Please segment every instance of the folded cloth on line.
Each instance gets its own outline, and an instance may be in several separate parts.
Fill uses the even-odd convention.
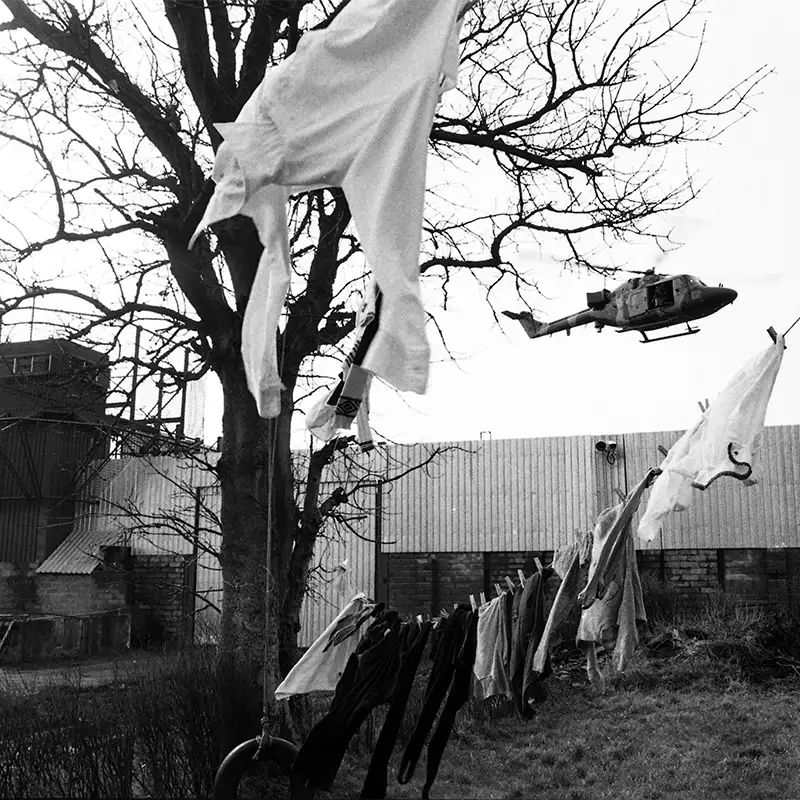
[[[638,526],[638,537],[649,542],[657,536],[667,515],[674,511],[684,510],[689,504],[693,488],[704,489],[719,477],[731,476],[751,485],[755,483],[766,411],[783,358],[784,340],[780,335],[776,342],[747,362],[734,376],[697,422],[671,448],[661,465],[661,474],[654,483],[647,506]]]
[[[529,718],[534,714],[530,702],[543,700],[544,687],[531,672],[533,656],[545,626],[545,585],[553,573],[552,568],[546,567],[541,571],[533,573],[527,580],[520,596],[518,617],[515,622],[511,659],[509,669],[509,682],[515,706],[522,716]]]
[[[338,684],[328,712],[312,729],[302,745],[292,766],[292,773],[307,789],[330,789],[343,759],[349,742],[373,709],[391,699],[400,674],[404,650],[413,627],[399,622],[397,611],[383,612],[367,629],[349,660]]]
[[[407,640],[401,656],[401,666],[385,719],[377,742],[375,746],[362,789],[361,797],[373,800],[385,798],[388,785],[388,764],[400,731],[407,703],[410,696],[420,662],[433,624],[429,621],[410,626]]]

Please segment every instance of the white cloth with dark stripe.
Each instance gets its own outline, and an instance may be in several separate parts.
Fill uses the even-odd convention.
[[[661,466],[662,473],[653,484],[647,505],[638,527],[638,537],[651,542],[658,534],[665,520],[672,512],[686,509],[691,501],[692,489],[705,489],[714,481],[723,476],[735,477],[747,486],[756,484],[763,430],[767,408],[782,361],[784,350],[784,337],[778,337],[775,343],[748,361],[734,376],[697,422],[671,447]]]

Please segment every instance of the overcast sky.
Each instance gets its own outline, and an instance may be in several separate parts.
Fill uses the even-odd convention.
[[[785,331],[800,314],[800,284],[795,247],[798,218],[797,195],[800,173],[793,146],[800,82],[796,37],[800,13],[793,5],[773,0],[754,6],[743,0],[721,0],[711,5],[706,43],[700,68],[709,89],[723,89],[765,63],[774,68],[755,101],[757,110],[724,135],[720,144],[699,145],[692,154],[692,165],[709,184],[682,216],[670,219],[684,246],[657,264],[658,250],[648,245],[622,254],[643,269],[656,265],[661,273],[692,273],[711,286],[721,282],[740,293],[734,304],[698,322],[701,334],[643,346],[638,333],[619,333],[606,327],[600,334],[590,326],[531,341],[516,322],[503,318],[498,325],[474,292],[451,289],[452,307],[441,317],[451,348],[462,357],[456,366],[436,351],[427,396],[401,395],[381,385],[373,389],[371,419],[376,433],[400,442],[476,439],[485,431],[495,438],[685,429],[698,418],[698,400],[714,398],[745,360],[770,344],[766,327]],[[531,259],[519,266],[533,267],[544,295],[527,298],[543,319],[555,319],[585,307],[585,292],[614,286],[624,279],[562,273],[558,265]],[[767,424],[800,424],[800,323],[787,340],[788,348],[767,415]],[[216,421],[212,414],[207,421],[211,432]],[[305,440],[298,422],[298,445]],[[522,308],[511,297],[509,308]]]
[[[734,304],[696,323],[702,331],[696,335],[643,346],[637,333],[597,332],[590,326],[530,341],[519,324],[502,316],[499,324],[466,278],[450,285],[450,309],[437,315],[457,363],[450,362],[430,333],[434,352],[429,389],[425,396],[401,395],[379,383],[373,388],[371,420],[377,436],[402,442],[478,439],[482,432],[496,438],[623,433],[627,431],[687,429],[699,415],[698,400],[714,398],[744,361],[771,343],[765,329],[771,325],[783,333],[800,314],[800,278],[795,250],[800,172],[794,146],[800,79],[796,37],[800,10],[782,0],[765,0],[756,8],[745,0],[711,0],[707,4],[707,36],[697,75],[709,95],[719,94],[764,64],[776,70],[762,85],[753,103],[757,109],[714,144],[701,144],[689,151],[692,167],[699,171],[699,182],[709,182],[698,199],[669,221],[684,246],[663,260],[652,244],[619,251],[617,260],[671,274],[688,272],[712,286],[722,282],[740,294]],[[522,252],[516,266],[531,270],[542,292],[525,298],[544,321],[584,309],[586,292],[614,286],[626,278],[571,274],[533,252]],[[800,323],[787,340],[788,348],[767,415],[767,424],[800,424]],[[206,406],[205,439],[212,442],[221,430],[221,404],[218,390],[209,385]],[[296,420],[296,446],[309,442],[301,417]],[[496,308],[522,309],[519,299],[508,295]],[[492,191],[477,178],[469,188],[478,196]]]

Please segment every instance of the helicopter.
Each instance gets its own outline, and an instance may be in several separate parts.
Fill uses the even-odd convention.
[[[736,299],[737,291],[722,286],[710,287],[697,278],[687,274],[666,275],[656,274],[653,268],[623,282],[611,291],[607,289],[587,293],[587,308],[569,316],[547,323],[537,321],[529,311],[518,312],[502,311],[505,316],[519,321],[530,338],[537,338],[565,330],[568,335],[572,328],[591,323],[600,331],[605,325],[617,328],[617,332],[636,331],[642,334],[642,344],[699,333],[699,329],[690,325],[691,321],[713,314]],[[687,330],[659,337],[648,337],[647,332],[683,323],[687,325]]]

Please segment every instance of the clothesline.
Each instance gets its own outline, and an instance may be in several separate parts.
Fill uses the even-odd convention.
[[[790,326],[783,335],[785,339],[786,336],[800,320],[800,315]]]
[[[487,602],[484,591],[470,596],[470,605],[456,604],[452,612],[443,611],[434,619],[401,621],[398,612],[359,593],[349,601],[276,690],[276,699],[316,691],[334,692],[328,713],[311,731],[292,765],[292,774],[310,789],[331,789],[351,737],[375,707],[389,705],[362,792],[362,797],[385,798],[389,764],[429,634],[435,638],[422,706],[401,758],[396,780],[401,783],[410,781],[430,733],[422,798],[428,797],[458,711],[472,695],[481,700],[504,695],[523,718],[530,719],[547,694],[545,680],[551,675],[550,652],[559,642],[550,642],[575,606],[582,610],[575,643],[586,653],[588,678],[597,689],[605,686],[596,662],[598,645],[613,654],[613,667],[622,671],[638,642],[637,623],[646,621],[632,538],[631,519],[654,470],[650,470],[621,503],[601,513],[592,531],[559,548],[547,567],[534,557],[536,571],[528,577],[518,568],[519,584],[505,575],[506,591],[496,582],[497,597]],[[562,580],[551,603],[552,575]]]
[[[527,579],[522,569],[517,569],[517,574],[521,588],[525,587]],[[512,579],[507,575],[503,577],[508,590],[513,592],[516,588]],[[545,568],[538,557],[534,557],[534,563],[536,567],[537,574],[541,575]],[[475,594],[470,594],[469,597],[470,604],[473,611],[479,607]],[[487,600],[484,590],[477,593],[481,606],[486,604]],[[501,584],[495,582],[494,587],[498,597],[502,595],[503,591]],[[458,604],[454,604],[455,609]]]

